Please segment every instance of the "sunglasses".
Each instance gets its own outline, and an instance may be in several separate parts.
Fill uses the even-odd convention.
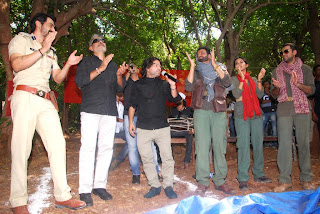
[[[282,52],[281,50],[280,55],[282,56],[284,54],[288,54],[289,53],[289,49],[287,49]]]
[[[102,41],[104,44],[105,42],[105,40],[101,38],[97,39],[94,39],[92,42],[92,44]]]

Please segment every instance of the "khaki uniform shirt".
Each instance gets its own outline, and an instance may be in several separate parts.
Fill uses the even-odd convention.
[[[13,72],[14,76],[13,83],[14,81],[14,88],[18,85],[27,85],[47,92],[50,91],[49,84],[49,79],[53,70],[60,69],[60,68],[57,62],[57,56],[55,53],[55,49],[51,47],[49,51],[43,54],[44,56],[40,58],[37,62],[30,67],[24,70],[17,72]],[[36,39],[34,35],[21,32],[13,38],[10,42],[8,47],[9,49],[9,57],[14,53],[19,53],[23,55],[28,55],[39,50],[42,46]]]

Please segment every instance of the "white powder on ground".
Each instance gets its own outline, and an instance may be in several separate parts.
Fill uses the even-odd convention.
[[[181,180],[180,178],[175,175],[174,176],[174,181],[181,183],[186,184],[189,190],[194,192],[197,188],[198,186],[190,182]],[[214,193],[210,191],[207,191],[205,195],[206,195],[206,197],[212,198],[219,199],[219,195],[212,194]]]
[[[44,167],[42,171],[44,171],[43,172],[39,180],[40,182],[35,193],[32,194],[29,198],[29,204],[28,209],[31,214],[40,214],[44,208],[50,207],[50,203],[49,198],[53,196],[50,194],[51,190],[51,185],[49,185],[51,178],[51,172],[49,167]]]

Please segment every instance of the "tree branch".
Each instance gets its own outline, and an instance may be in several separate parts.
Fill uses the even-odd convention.
[[[218,24],[221,30],[224,28],[223,23],[221,19],[220,13],[217,7],[217,2],[212,0],[210,0],[210,3],[212,8],[216,14],[218,19]]]
[[[188,0],[189,2],[190,7],[192,16],[192,21],[196,35],[196,37],[198,41],[199,46],[203,46],[202,45],[200,37],[198,30],[198,29],[194,13],[193,5],[191,1],[192,0]]]
[[[119,10],[116,10],[105,7],[94,7],[94,9],[98,10],[109,11],[115,13],[123,14],[123,15],[135,17],[140,18],[140,16],[138,15],[127,13],[123,12]]]
[[[122,31],[116,27],[110,22],[106,20],[102,19],[102,18],[95,14],[93,14],[93,16],[99,19],[109,25],[113,27],[112,28],[121,34],[128,38],[135,43],[144,49],[150,56],[152,55],[151,52],[148,51],[145,46],[144,46],[138,41],[131,36]]]

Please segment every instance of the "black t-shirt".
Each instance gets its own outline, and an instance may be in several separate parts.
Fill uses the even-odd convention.
[[[145,77],[141,79],[134,82],[131,95],[129,99],[130,104],[129,105],[136,109],[139,108],[138,115],[137,124],[137,128],[140,128],[149,130],[162,128],[170,126],[167,121],[166,110],[166,100],[168,100],[175,103],[182,99],[179,95],[175,98],[172,97],[171,92],[170,85],[165,81],[158,78],[149,78]]]

